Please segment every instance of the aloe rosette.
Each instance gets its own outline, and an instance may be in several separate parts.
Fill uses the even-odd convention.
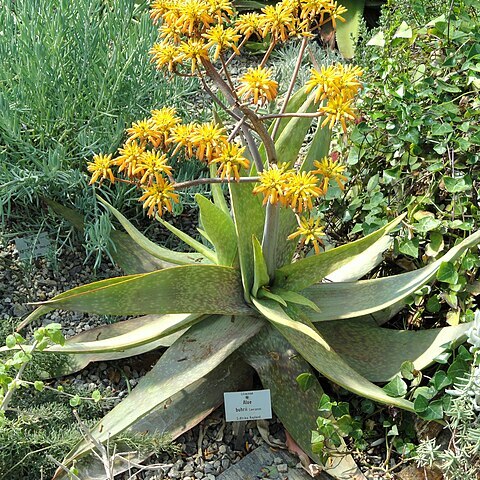
[[[293,94],[297,67],[279,114],[259,114],[259,109],[276,98],[278,86],[264,65],[274,45],[304,31],[299,54],[298,68],[308,43],[310,29],[320,25],[313,2],[280,2],[254,17],[246,15],[236,19],[228,1],[189,0],[183,3],[176,0],[152,3],[152,18],[164,20],[160,29],[163,41],[151,50],[158,67],[173,72],[199,76],[215,100],[236,122],[227,139],[227,128],[218,121],[184,125],[171,108],[152,111],[152,117],[133,124],[117,158],[98,154],[88,166],[93,180],[119,181],[112,169],[117,167],[126,181],[143,188],[142,202],[147,211],[190,247],[191,252],[176,252],[155,244],[134,227],[115,207],[99,199],[127,232],[114,232],[112,239],[116,247],[115,259],[127,275],[74,288],[40,304],[19,326],[23,327],[54,308],[98,314],[138,316],[71,337],[63,346],[50,346],[42,352],[68,354],[71,360],[61,373],[72,373],[92,361],[113,360],[167,347],[156,365],[121,403],[114,407],[68,455],[63,464],[69,468],[74,462],[81,478],[104,478],[104,472],[91,453],[98,442],[106,443],[125,432],[169,435],[173,440],[222,404],[223,392],[242,388],[253,367],[272,394],[273,409],[299,446],[318,464],[322,460],[311,448],[310,437],[317,415],[316,404],[323,391],[315,376],[310,390],[303,392],[295,380],[300,373],[315,372],[353,393],[412,412],[413,404],[406,399],[390,397],[376,382],[387,382],[400,371],[403,361],[412,361],[417,370],[427,367],[450,343],[465,337],[468,325],[420,331],[395,331],[381,326],[399,310],[410,295],[432,280],[443,262],[454,260],[480,241],[479,231],[461,241],[440,259],[418,270],[385,278],[361,280],[379,262],[403,216],[359,240],[320,252],[322,229],[317,217],[308,215],[318,197],[325,194],[332,180],[344,188],[344,167],[329,157],[331,127],[338,121],[346,132],[346,122],[354,118],[352,102],[361,85],[358,78],[362,71],[350,66],[328,66],[313,70],[307,85]],[[252,33],[250,26],[261,36],[271,35],[272,45],[258,68],[249,70],[236,89],[231,79],[222,77],[229,63],[221,57],[225,49],[238,50]],[[197,194],[201,243],[167,222],[161,214],[179,200],[176,191],[198,183],[211,184],[211,198]],[[167,159],[180,151],[210,165],[211,178],[176,184]],[[324,467],[336,478],[364,478],[347,452]],[[299,154],[314,117],[321,117],[306,154]],[[338,2],[322,2],[330,8],[319,17],[342,20]],[[82,222],[74,212],[52,203],[53,208],[82,229]],[[228,106],[209,89],[205,76],[216,84]],[[295,256],[298,245],[313,247],[313,255]],[[126,459],[116,458],[115,471],[126,469]],[[213,66],[219,55],[223,68]],[[66,475],[61,468],[55,478]],[[238,134],[243,143],[233,141]]]

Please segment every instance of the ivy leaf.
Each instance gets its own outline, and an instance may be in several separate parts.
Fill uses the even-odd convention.
[[[452,380],[448,377],[446,372],[440,370],[438,371],[437,371],[433,377],[430,382],[438,392],[442,390],[446,387],[452,384]]]
[[[402,397],[406,395],[407,391],[407,385],[398,374],[386,385],[383,388],[384,392],[388,395],[392,397]]]
[[[443,262],[440,266],[437,272],[436,277],[439,281],[446,283],[452,284],[456,284],[458,280],[458,274],[452,262]]]
[[[418,238],[414,238],[410,240],[406,240],[400,243],[399,247],[399,251],[404,254],[412,257],[417,258],[418,256],[419,239]]]
[[[400,372],[401,372],[402,377],[408,380],[413,380],[415,370],[413,362],[409,361],[406,361],[402,363]]]
[[[296,379],[297,383],[299,384],[300,388],[303,392],[307,391],[313,385],[314,381],[314,376],[310,373],[303,373],[299,375],[298,375]]]
[[[443,178],[443,182],[447,191],[451,193],[456,193],[468,191],[472,189],[472,180],[470,176],[466,175],[464,177],[456,178],[445,176]]]

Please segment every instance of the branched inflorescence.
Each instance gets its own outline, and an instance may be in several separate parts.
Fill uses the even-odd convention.
[[[250,159],[255,160],[256,168],[260,174],[259,183],[252,192],[264,194],[264,204],[278,204],[303,215],[312,209],[317,198],[326,194],[330,180],[335,181],[342,190],[347,178],[343,174],[346,167],[328,157],[315,161],[313,171],[298,171],[286,164],[277,164],[274,140],[263,123],[273,117],[278,122],[285,112],[263,118],[258,115],[258,108],[277,99],[278,84],[273,77],[273,70],[265,65],[274,46],[292,39],[303,39],[304,43],[314,36],[313,32],[329,21],[335,29],[336,21],[342,21],[346,9],[333,0],[284,0],[274,5],[267,5],[261,12],[237,15],[229,0],[154,0],[151,5],[151,19],[158,25],[159,39],[150,50],[153,64],[168,74],[199,77],[218,105],[223,105],[237,124],[232,130],[213,121],[205,123],[184,123],[173,108],[167,107],[152,111],[150,116],[134,123],[127,130],[128,137],[116,156],[101,154],[94,156],[87,169],[92,174],[91,183],[107,180],[111,182],[120,181],[135,184],[144,191],[140,198],[149,216],[172,210],[179,197],[175,190],[187,186],[190,182],[176,183],[168,159],[179,152],[187,159],[195,158],[208,165],[215,165],[220,181],[249,181],[241,174],[250,168]],[[307,93],[311,92],[318,107],[313,116],[324,116],[322,125],[332,129],[338,122],[345,133],[348,121],[355,119],[354,98],[361,86],[359,79],[362,73],[358,67],[333,65],[311,70],[311,77],[306,86]],[[228,65],[252,36],[269,40],[269,47],[258,66],[249,68],[234,84],[228,72]],[[288,238],[301,237],[303,243],[312,243],[318,253],[322,229],[317,219],[298,216],[299,229]],[[267,155],[266,163],[262,162],[252,132],[263,141]],[[227,107],[207,85],[208,76],[227,99]]]

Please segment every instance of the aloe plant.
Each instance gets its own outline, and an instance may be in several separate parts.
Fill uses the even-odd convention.
[[[198,74],[215,100],[235,121],[228,139],[220,122],[183,126],[171,108],[152,112],[152,118],[134,124],[119,156],[98,154],[88,166],[94,180],[126,181],[142,188],[145,209],[191,248],[192,252],[175,252],[151,242],[112,205],[100,200],[127,232],[115,232],[116,260],[129,274],[77,287],[40,304],[19,326],[23,327],[54,309],[113,315],[139,315],[69,339],[62,347],[54,345],[43,350],[43,354],[60,352],[71,356],[70,367],[61,373],[71,373],[92,361],[116,359],[167,346],[166,352],[126,399],[116,406],[62,462],[68,467],[74,464],[85,478],[103,478],[90,455],[97,442],[106,442],[125,431],[168,434],[174,439],[221,404],[223,391],[241,388],[250,364],[272,393],[273,409],[301,448],[318,464],[321,459],[312,451],[309,434],[316,420],[315,402],[322,392],[320,382],[304,393],[294,381],[300,372],[315,371],[346,389],[377,402],[413,411],[413,404],[406,399],[389,397],[375,382],[386,382],[399,372],[403,361],[412,360],[416,369],[424,368],[452,341],[460,339],[466,333],[467,325],[418,332],[389,330],[380,326],[397,312],[410,295],[434,278],[443,261],[452,261],[480,241],[480,233],[473,234],[452,248],[443,258],[419,270],[386,278],[358,280],[380,261],[392,234],[402,221],[401,216],[366,237],[320,253],[322,230],[313,208],[315,199],[325,194],[332,180],[342,186],[346,179],[342,165],[328,157],[331,129],[337,119],[347,132],[346,120],[354,118],[352,105],[361,72],[353,67],[332,66],[312,71],[311,81],[296,93],[291,92],[310,36],[303,36],[297,67],[277,114],[264,113],[263,107],[275,99],[278,86],[264,66],[273,46],[257,68],[248,70],[236,88],[228,74],[228,60],[222,57],[227,48],[239,53],[250,17],[236,18],[228,6],[213,12],[205,0],[189,0],[198,7],[193,20],[177,5],[173,12],[160,1],[152,4],[152,17],[168,27],[173,17],[185,40],[167,40],[151,50],[158,67],[185,75]],[[210,184],[212,200],[197,194],[202,243],[169,224],[161,215],[178,200],[177,191],[199,183]],[[259,33],[281,44],[285,32],[311,28],[319,12],[293,9],[291,2],[281,2],[279,12],[267,8],[257,17]],[[210,165],[211,178],[176,183],[167,157],[181,149]],[[363,477],[347,452],[335,463],[324,466],[336,478]],[[323,117],[305,155],[298,156],[314,117]],[[63,206],[51,205],[82,229],[81,219]],[[213,93],[204,77],[216,83],[229,105]],[[299,246],[313,246],[312,256],[295,255]],[[283,24],[270,21],[278,12],[286,16]],[[162,56],[169,47],[178,52],[168,60]],[[210,61],[220,53],[220,69]],[[126,467],[118,459],[117,472]],[[245,146],[233,141],[238,134]],[[228,192],[222,191],[220,183],[227,184]],[[66,475],[59,469],[55,479]]]

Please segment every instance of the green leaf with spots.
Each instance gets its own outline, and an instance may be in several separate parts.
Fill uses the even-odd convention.
[[[213,245],[220,265],[233,266],[237,255],[237,238],[234,224],[230,214],[226,213],[215,205],[209,200],[200,194],[196,194],[195,199],[200,209],[200,221],[210,241]]]
[[[196,263],[211,263],[204,255],[196,253],[185,253],[177,252],[161,247],[157,245],[146,237],[137,229],[116,209],[98,195],[97,198],[118,220],[135,243],[145,251],[151,255],[171,264],[178,264],[180,265]]]
[[[268,284],[270,280],[269,277],[261,245],[257,238],[253,235],[252,240],[254,259],[254,281],[252,291],[252,296],[257,296],[257,293],[260,288]]]
[[[40,304],[50,309],[55,308],[92,313],[112,315],[134,315],[184,313],[213,314],[247,314],[252,310],[244,303],[239,273],[232,268],[214,265],[190,265],[170,268],[150,273],[100,281],[70,290],[46,302]]]
[[[355,370],[339,355],[333,349],[309,321],[297,309],[287,308],[288,315],[277,303],[266,300],[253,299],[255,306],[280,332],[299,353],[307,361],[323,375],[335,383],[352,392],[378,402],[393,405],[413,412],[413,404],[407,400],[391,398],[380,388],[369,381]]]
[[[480,231],[471,235],[450,250],[440,259],[423,268],[402,274],[388,277],[355,282],[337,283],[322,283],[314,285],[304,290],[302,294],[314,302],[320,309],[319,313],[311,312],[310,319],[314,322],[351,318],[370,314],[384,309],[400,302],[424,285],[435,278],[436,273],[443,263],[455,260],[467,250],[480,242]]]
[[[262,238],[265,219],[265,208],[263,207],[261,198],[252,193],[253,188],[252,184],[244,183],[235,183],[231,182],[229,185],[233,213],[237,236],[239,259],[240,266],[245,298],[249,300],[254,280],[254,258],[252,240],[252,236],[258,238]]]
[[[90,434],[96,441],[104,443],[112,439],[117,435],[139,424],[169,399],[183,392],[196,382],[200,380],[221,364],[245,342],[260,331],[263,323],[252,317],[222,317],[212,316],[193,327],[172,345],[153,368],[139,382],[137,386],[121,403],[116,406],[91,430]],[[88,439],[82,441],[70,452],[65,460],[66,465],[90,452],[94,447]],[[142,426],[148,431],[153,428],[162,430],[161,414],[156,423],[156,428],[151,424]],[[175,409],[176,415],[184,413],[179,409]],[[166,402],[164,409],[169,410],[169,406]],[[171,427],[180,428],[175,422]],[[198,404],[198,397],[193,397]]]
[[[294,263],[286,265],[277,270],[275,276],[275,285],[288,290],[298,291],[308,287],[320,281],[329,274],[352,261],[356,258],[364,254],[364,251],[390,232],[403,220],[404,216],[402,215],[382,228],[371,234],[363,238],[358,240],[309,257],[304,258]]]
[[[159,222],[171,232],[188,245],[195,250],[201,255],[211,261],[213,263],[217,265],[218,261],[216,253],[189,235],[178,229],[162,218],[157,215],[156,218]]]
[[[290,166],[293,166],[298,156],[299,151],[303,144],[305,136],[309,129],[313,120],[311,117],[294,117],[286,124],[284,129],[275,142],[275,147],[277,154],[277,159],[279,164],[286,163]],[[305,100],[301,107],[299,108],[298,113],[311,113],[316,111],[317,106],[313,103],[314,95],[312,92]]]
[[[365,4],[365,0],[342,0],[341,5],[347,8],[347,12],[341,16],[345,19],[346,22],[336,21],[336,38],[338,47],[344,58],[349,59],[353,58],[359,34],[360,22],[362,18]]]

